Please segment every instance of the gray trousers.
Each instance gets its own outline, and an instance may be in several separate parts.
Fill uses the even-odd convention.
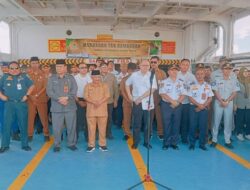
[[[70,146],[76,145],[76,111],[74,110],[75,111],[65,112],[52,112],[52,122],[54,138],[54,143],[55,147],[60,147],[61,139],[61,135],[64,128],[64,124],[66,124],[67,132],[67,145]]]

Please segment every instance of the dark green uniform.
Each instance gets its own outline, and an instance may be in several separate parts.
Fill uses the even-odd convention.
[[[8,148],[10,143],[10,136],[12,123],[17,119],[20,128],[21,136],[21,143],[22,147],[28,147],[27,126],[28,114],[27,110],[27,106],[26,102],[22,102],[22,99],[26,94],[28,90],[32,85],[33,83],[28,77],[26,74],[22,74],[15,76],[7,74],[0,79],[0,90],[2,94],[8,97],[8,99],[5,103],[4,114],[4,119],[3,128],[1,148]]]

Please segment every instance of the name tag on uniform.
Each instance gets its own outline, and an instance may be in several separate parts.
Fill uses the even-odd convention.
[[[22,86],[19,82],[17,85],[17,90],[22,90]]]
[[[203,99],[201,100],[206,100],[206,93],[202,93],[201,98]]]
[[[68,93],[69,92],[69,88],[68,85],[64,85],[64,93]]]

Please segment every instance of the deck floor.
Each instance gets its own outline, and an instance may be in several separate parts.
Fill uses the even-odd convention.
[[[32,152],[25,152],[21,150],[19,142],[12,141],[10,149],[8,152],[0,155],[0,190],[11,189],[38,190],[84,190],[124,190],[135,184],[141,180],[140,176],[145,170],[147,154],[146,148],[140,145],[138,151],[131,151],[128,145],[125,141],[121,140],[123,136],[122,130],[114,127],[113,130],[115,139],[108,141],[109,152],[101,152],[98,148],[92,153],[86,153],[86,144],[82,133],[78,143],[78,150],[73,152],[66,148],[66,139],[62,145],[62,149],[60,153],[53,153],[53,144],[47,152],[43,152],[44,156],[34,169],[33,174],[29,168],[24,170],[25,167],[33,167],[31,161],[36,156],[41,157],[41,149],[44,144],[42,135],[35,135],[31,144]],[[250,190],[250,141],[240,142],[234,139],[233,143],[235,148],[229,151],[225,147],[214,149],[210,148],[205,152],[197,148],[193,151],[189,151],[187,146],[180,144],[180,151],[170,149],[164,152],[161,148],[163,143],[154,135],[151,141],[153,147],[150,151],[150,172],[153,179],[175,190]],[[163,189],[158,186],[153,187],[147,184],[140,186],[134,189]],[[138,159],[138,155],[143,157],[144,163],[140,163]],[[219,144],[223,145],[222,137]]]

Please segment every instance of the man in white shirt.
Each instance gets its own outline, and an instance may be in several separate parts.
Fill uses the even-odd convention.
[[[77,104],[77,125],[76,130],[77,138],[78,140],[80,130],[84,130],[85,140],[88,141],[88,130],[86,118],[86,102],[83,97],[84,93],[84,89],[87,84],[92,82],[92,80],[88,72],[88,69],[86,64],[84,63],[80,63],[78,66],[79,73],[76,75],[74,77],[76,81],[78,89],[77,92],[76,102]]]
[[[179,80],[183,82],[185,90],[188,92],[190,88],[190,86],[196,82],[195,76],[190,72],[190,60],[188,59],[182,59],[180,65],[180,70],[178,73],[177,77]],[[189,123],[189,113],[190,105],[189,100],[187,96],[186,95],[182,103],[182,113],[180,131],[182,143],[187,144],[188,144]]]
[[[148,128],[150,127],[147,119],[149,114],[148,113],[149,111],[151,115],[154,112],[152,112],[154,108],[153,93],[157,88],[157,86],[156,79],[154,75],[155,74],[150,71],[150,64],[148,60],[143,60],[140,64],[140,70],[131,74],[131,76],[127,79],[126,84],[126,90],[128,97],[133,105],[132,112],[133,122],[132,127],[133,125],[133,142],[132,149],[137,149],[138,145],[140,141],[140,133],[142,125],[142,118],[144,121],[144,142],[143,146],[147,147],[148,148],[152,148],[152,147],[149,143]],[[131,86],[132,88],[132,92],[131,92],[130,88]],[[151,92],[151,97],[150,94],[150,90]]]

